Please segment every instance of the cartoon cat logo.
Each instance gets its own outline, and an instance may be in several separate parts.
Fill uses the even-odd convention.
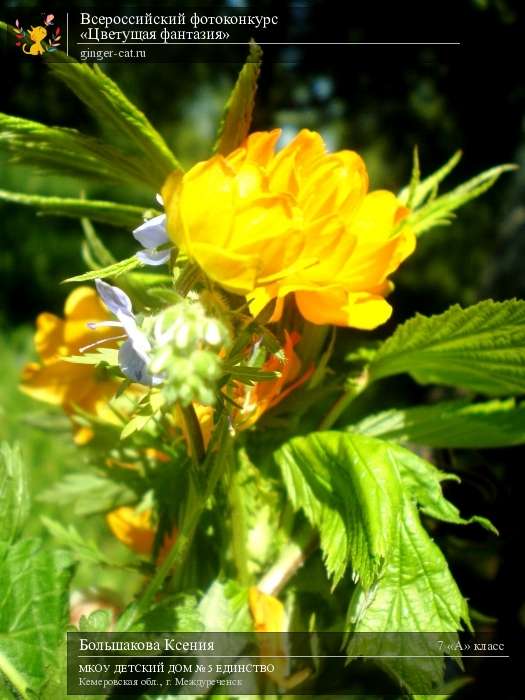
[[[47,35],[47,31],[44,27],[40,26],[34,27],[32,26],[29,32],[29,38],[33,43],[30,47],[28,51],[26,43],[22,47],[23,52],[27,54],[36,55],[42,55],[45,51],[41,44],[41,43]]]
[[[54,14],[43,13],[43,25],[31,26],[31,30],[24,30],[17,18],[15,24],[16,46],[21,47],[23,52],[28,55],[39,56],[47,52],[57,51],[57,48],[60,44],[61,38],[61,30],[59,26],[53,29],[49,29],[53,24]]]

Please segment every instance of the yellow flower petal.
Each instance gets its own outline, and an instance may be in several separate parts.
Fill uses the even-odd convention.
[[[281,602],[276,598],[261,591],[255,587],[251,587],[248,592],[250,609],[254,623],[254,627],[257,632],[282,632],[286,631],[286,616],[284,608]]]
[[[125,545],[139,554],[148,556],[151,552],[154,544],[155,532],[151,524],[151,510],[145,510],[140,511],[134,508],[123,506],[107,514],[106,519],[108,525],[115,537]]]
[[[179,211],[175,214],[180,215],[181,227],[173,226],[173,202],[167,206],[168,232],[176,244],[189,254],[194,255],[194,242],[223,247],[228,239],[232,224],[232,218],[235,212],[234,203],[238,193],[235,173],[222,156],[216,156],[207,161],[198,164],[184,175],[178,199],[175,203]]]
[[[235,293],[244,294],[254,287],[259,263],[257,255],[242,254],[225,251],[221,248],[211,244],[198,242],[193,244],[194,257],[211,278],[220,283],[227,289]]]
[[[152,522],[152,512],[149,508],[141,510],[132,507],[124,506],[112,511],[106,515],[106,521],[110,529],[117,539],[129,548],[141,555],[147,556],[152,553],[155,541],[155,528]],[[162,562],[174,543],[178,534],[175,528],[171,535],[166,535],[158,556],[158,563]]]
[[[341,326],[348,326],[365,330],[371,330],[387,321],[392,312],[392,308],[382,296],[365,292],[349,293],[337,288],[333,288],[320,291],[304,291],[296,292],[295,296],[298,307],[304,317],[313,323],[321,325],[330,324]]]
[[[51,313],[44,312],[38,315],[36,322],[37,329],[34,338],[35,348],[38,353],[44,362],[55,358],[59,354],[63,355],[66,351],[64,340],[64,324],[63,320]]]
[[[236,169],[247,161],[255,162],[264,167],[268,164],[274,153],[275,146],[281,134],[281,129],[275,129],[268,132],[255,132],[248,136],[243,145],[227,156],[228,162]]]

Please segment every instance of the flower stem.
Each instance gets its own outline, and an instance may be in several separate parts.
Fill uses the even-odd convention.
[[[225,466],[225,462],[230,452],[229,438],[227,424],[227,417],[223,416],[217,426],[213,441],[203,465],[203,470],[206,475],[206,482],[203,490],[195,485],[195,477],[190,478],[190,484],[187,502],[181,526],[177,537],[166,557],[153,576],[137,601],[126,610],[119,620],[116,626],[116,631],[121,632],[130,630],[135,624],[149,609],[154,600],[156,595],[161,589],[170,571],[175,567],[180,571],[188,555],[196,528],[209,498],[213,493],[219,477]]]
[[[319,425],[319,430],[329,430],[336,422],[353,400],[366,389],[369,384],[369,377],[366,368],[358,377],[354,379],[348,389],[342,393],[329,410]]]
[[[237,460],[232,460],[232,464],[228,486],[228,497],[230,508],[233,556],[237,572],[239,582],[244,585],[250,585],[251,579],[247,564],[248,557],[247,552],[247,533],[246,514],[243,505],[242,493],[239,482],[239,473]]]
[[[300,531],[293,541],[287,543],[281,551],[277,561],[258,583],[257,588],[267,594],[277,596],[310,555],[317,548],[318,542],[318,535],[312,531],[310,527],[306,527]]]
[[[191,289],[201,274],[200,267],[191,261],[186,263],[186,264],[182,269],[179,276],[176,281],[175,286],[176,291],[182,296],[185,297]]]
[[[200,424],[193,405],[191,404],[187,406],[180,406],[181,411],[185,425],[189,443],[191,456],[196,464],[199,465],[204,461],[205,455],[205,448]]]

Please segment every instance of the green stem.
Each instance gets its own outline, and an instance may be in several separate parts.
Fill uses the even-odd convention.
[[[286,544],[281,551],[276,562],[257,584],[257,588],[263,592],[269,595],[277,596],[310,555],[318,546],[318,535],[309,527],[305,527],[297,535],[294,539]]]
[[[197,281],[201,273],[200,268],[194,262],[188,261],[181,271],[179,276],[176,281],[175,286],[176,291],[182,296],[185,297]]]
[[[351,385],[346,391],[342,393],[329,410],[319,425],[319,430],[329,430],[336,423],[339,418],[356,397],[364,391],[369,384],[369,377],[366,368],[357,378],[353,380]]]
[[[329,325],[318,325],[307,322],[303,322],[303,327],[301,331],[301,339],[296,348],[296,352],[301,357],[303,368],[309,368],[312,364],[317,366],[319,358],[326,343],[326,339],[331,328]]]
[[[30,691],[26,680],[15,667],[7,657],[0,652],[0,671],[7,679],[23,700],[27,700],[29,698],[28,691]]]
[[[202,463],[205,457],[205,448],[200,424],[194,408],[192,404],[185,406],[180,406],[180,408],[185,424],[189,442],[191,455],[195,463],[199,465]]]
[[[229,451],[229,444],[227,424],[227,419],[224,415],[215,432],[213,444],[209,449],[207,458],[204,463],[203,470],[206,474],[206,482],[203,490],[196,487],[194,479],[190,477],[190,484],[187,502],[181,526],[177,537],[166,557],[153,576],[137,601],[124,612],[116,626],[116,631],[120,632],[127,631],[148,611],[170,572],[174,567],[180,572],[188,555],[198,523],[210,497],[213,493],[219,477],[224,467],[224,463]]]
[[[230,511],[232,535],[232,545],[233,555],[239,582],[244,585],[250,585],[251,581],[251,577],[248,568],[247,538],[248,532],[246,517],[239,481],[239,473],[237,460],[232,460],[232,465],[228,487],[228,498],[230,507]]]

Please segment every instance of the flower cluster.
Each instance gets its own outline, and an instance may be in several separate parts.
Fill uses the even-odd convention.
[[[171,306],[148,320],[144,325],[148,332],[152,347],[149,364],[150,371],[155,375],[163,377],[162,391],[168,403],[172,404],[178,401],[185,406],[193,402],[208,405],[215,403],[216,383],[221,374],[221,359],[217,352],[229,344],[228,330],[222,322],[207,315],[203,307],[198,301],[182,298],[179,303]]]
[[[221,375],[221,361],[218,351],[227,347],[229,340],[228,330],[222,322],[207,315],[199,300],[181,298],[179,302],[168,307],[157,314],[137,320],[132,308],[131,301],[125,292],[100,280],[96,280],[97,289],[106,306],[116,317],[118,321],[105,321],[87,324],[93,329],[108,326],[122,327],[128,339],[119,348],[119,364],[124,375],[135,382],[152,386],[162,385],[163,396],[170,405],[179,402],[186,406],[193,402],[211,406],[215,401],[216,382]]]
[[[357,153],[347,150],[328,155],[319,133],[302,130],[294,140],[276,154],[274,149],[281,133],[278,129],[270,132],[257,132],[250,135],[242,146],[226,157],[218,155],[196,165],[183,175],[176,173],[169,177],[161,191],[166,211],[168,234],[178,247],[198,263],[208,276],[228,290],[249,297],[251,311],[256,315],[272,298],[277,300],[274,321],[280,317],[285,296],[292,294],[303,317],[316,324],[331,324],[371,329],[386,321],[393,310],[384,297],[392,289],[388,277],[415,248],[415,236],[403,222],[408,211],[390,191],[368,192],[368,177],[364,162]]]

